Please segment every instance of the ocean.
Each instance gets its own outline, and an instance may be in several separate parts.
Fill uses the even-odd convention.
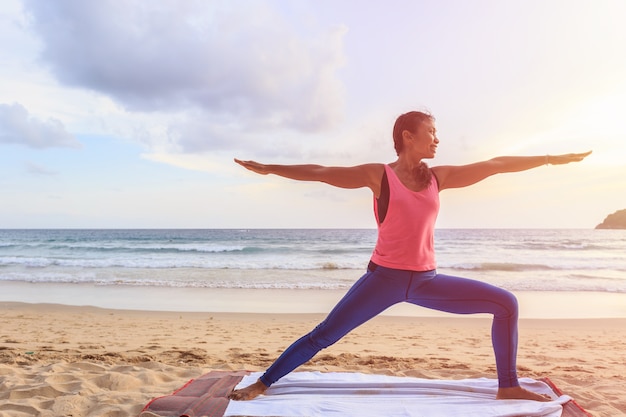
[[[137,287],[146,290],[159,288],[201,290],[207,295],[228,289],[231,294],[237,290],[346,290],[364,273],[376,239],[376,229],[251,229],[113,230],[49,230],[0,230],[0,301],[32,301],[22,293],[37,294],[36,302],[43,302],[60,284],[66,293],[81,294],[78,289],[89,288],[91,299],[98,299],[98,293],[113,295],[108,289],[115,289],[115,294],[136,293]],[[434,235],[439,272],[482,280],[513,291],[562,292],[626,293],[626,230],[574,229],[570,230],[478,229],[438,229]]]

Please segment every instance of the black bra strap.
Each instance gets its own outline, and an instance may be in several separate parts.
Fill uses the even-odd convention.
[[[380,195],[377,200],[378,214],[378,220],[380,224],[382,224],[386,216],[388,210],[390,195],[390,191],[388,179],[387,174],[385,169],[381,182],[381,188]]]

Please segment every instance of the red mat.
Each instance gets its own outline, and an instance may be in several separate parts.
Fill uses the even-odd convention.
[[[158,416],[163,417],[222,417],[230,401],[227,397],[232,390],[248,372],[244,371],[212,371],[207,374],[190,381],[170,395],[156,398],[149,402],[142,411],[140,417]],[[562,417],[593,417],[573,400],[563,405]],[[547,384],[558,397],[564,394],[548,378],[544,378],[539,380]]]
[[[563,412],[562,417],[594,417],[586,411],[578,404],[573,400],[572,400],[563,405]],[[538,379],[547,384],[552,390],[555,394],[560,396],[565,394],[557,387],[554,384],[550,379],[546,378]]]
[[[226,397],[248,372],[244,371],[212,371],[207,374],[190,381],[170,395],[156,398],[147,404],[142,413],[148,412],[163,417],[222,417],[230,400]]]

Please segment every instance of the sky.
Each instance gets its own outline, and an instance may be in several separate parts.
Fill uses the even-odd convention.
[[[584,162],[562,166],[544,166],[521,173],[497,175],[469,188],[442,191],[438,228],[593,228],[611,213],[626,207],[626,2],[620,0],[444,0],[440,1],[394,0],[209,1],[197,0],[54,0],[2,0],[0,10],[0,228],[376,228],[369,189],[348,190],[254,174],[233,163],[233,158],[285,164],[355,165],[372,162],[390,163],[396,159],[390,134],[397,115],[412,110],[426,110],[435,115],[440,142],[437,155],[429,165],[461,165],[504,155],[538,155],[594,151]]]

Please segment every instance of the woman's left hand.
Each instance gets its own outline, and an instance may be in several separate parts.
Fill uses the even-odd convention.
[[[584,153],[573,153],[558,155],[546,155],[546,164],[557,165],[565,164],[573,162],[579,162],[593,152],[589,151]]]

